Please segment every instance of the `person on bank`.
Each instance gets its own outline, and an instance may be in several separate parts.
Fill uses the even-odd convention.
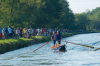
[[[53,35],[51,36],[51,40],[53,40],[54,47],[55,47],[56,41],[56,35],[54,31],[53,30]]]
[[[2,37],[2,33],[1,24],[0,27],[0,39],[2,39],[3,35]]]

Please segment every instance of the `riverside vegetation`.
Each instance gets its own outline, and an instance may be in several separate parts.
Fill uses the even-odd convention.
[[[51,40],[51,35],[47,36],[32,36],[31,39],[23,38],[16,39],[12,39],[0,40],[0,54],[10,51],[18,49],[29,46],[30,45],[37,44],[42,42],[46,42]],[[68,37],[76,34],[89,33],[94,33],[94,31],[88,31],[84,32],[80,32],[66,33],[62,34],[62,38]]]

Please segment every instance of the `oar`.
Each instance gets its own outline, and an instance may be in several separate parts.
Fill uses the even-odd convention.
[[[40,48],[44,46],[50,42],[52,41],[50,41],[46,43],[33,51],[34,52]]]
[[[79,45],[87,47],[94,48],[93,46],[84,45],[80,44],[75,44],[78,45]]]
[[[78,45],[87,47],[94,48],[93,46],[84,45],[75,43],[70,42],[66,41],[61,41],[64,42],[65,42]]]
[[[49,45],[48,43],[49,47],[52,47]]]
[[[96,49],[92,51],[96,51],[100,49],[100,48],[98,48]]]

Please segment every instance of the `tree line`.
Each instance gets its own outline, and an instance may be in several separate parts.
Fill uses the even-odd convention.
[[[100,7],[98,7],[92,10],[93,11],[87,10],[88,11],[80,14],[75,14],[75,21],[76,29],[100,29]]]
[[[99,13],[100,8],[99,7],[91,11],[87,10],[89,11],[82,13],[78,14],[74,14],[72,10],[69,7],[69,3],[65,0],[1,0],[0,5],[0,25],[3,27],[10,26],[8,25],[15,27],[20,27],[24,28],[24,27],[28,28],[29,27],[36,28],[40,27],[41,28],[63,28],[75,30],[84,29],[92,29],[97,28],[95,29],[100,29],[99,22],[100,24],[100,11]]]

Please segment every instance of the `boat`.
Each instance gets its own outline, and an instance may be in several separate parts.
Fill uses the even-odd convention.
[[[61,45],[58,47],[54,47],[54,46],[50,48],[54,51],[60,51],[65,52],[66,50],[66,45]]]

